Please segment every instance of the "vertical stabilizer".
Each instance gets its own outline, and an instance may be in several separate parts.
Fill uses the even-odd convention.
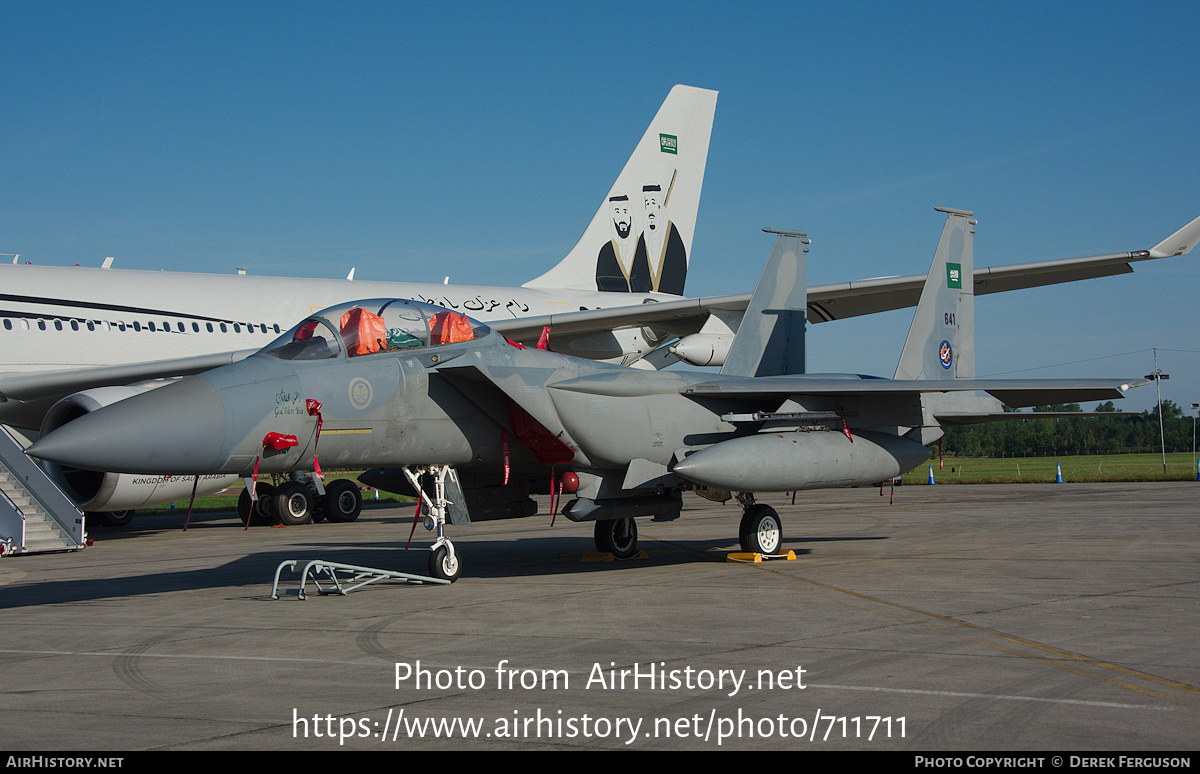
[[[577,244],[561,262],[544,275],[525,283],[524,287],[632,292],[658,292],[683,295],[718,92],[687,86],[674,86]]]
[[[739,376],[765,376],[806,373],[805,331],[807,310],[806,255],[810,243],[805,232],[763,229],[777,235],[775,244],[726,357],[721,373]]]
[[[938,211],[946,213],[947,219],[909,331],[896,373],[895,379],[922,379],[975,378],[973,259],[973,238],[976,222],[972,212],[937,206]]]

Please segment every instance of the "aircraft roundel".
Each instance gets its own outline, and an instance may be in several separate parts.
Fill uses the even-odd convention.
[[[349,389],[349,395],[350,401],[353,407],[360,410],[367,408],[371,403],[373,395],[373,391],[370,384],[367,380],[360,377],[356,377],[350,382]]]
[[[944,339],[939,346],[939,357],[942,367],[946,369],[950,368],[952,364],[953,356],[952,348],[949,342]]]

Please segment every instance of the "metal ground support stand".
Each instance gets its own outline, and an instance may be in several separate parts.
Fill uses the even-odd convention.
[[[411,583],[450,584],[449,580],[393,571],[369,568],[321,560],[311,560],[304,566],[298,595],[298,599],[306,599],[305,588],[310,578],[319,594],[336,594],[345,595],[364,586],[379,580],[400,580]],[[277,567],[271,594],[272,599],[279,599],[278,590],[281,572],[286,566],[294,571],[299,560],[286,560]],[[317,577],[322,575],[326,576],[331,587],[323,588]],[[349,573],[350,577],[339,578],[337,572]]]

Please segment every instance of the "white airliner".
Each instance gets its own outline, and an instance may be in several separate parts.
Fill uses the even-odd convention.
[[[144,271],[98,268],[0,265],[0,421],[29,439],[78,415],[160,384],[162,379],[198,372],[251,353],[315,310],[360,297],[407,297],[451,307],[493,324],[520,318],[678,299],[684,290],[717,96],[714,91],[679,85],[672,89],[573,250],[552,270],[520,287],[424,284]],[[189,495],[191,482],[97,475],[80,471],[57,476],[84,510],[116,512]],[[652,351],[668,335],[634,324],[619,330],[599,322],[573,334],[556,332],[553,345],[559,352],[629,363]],[[534,324],[532,342],[543,328]],[[217,489],[222,482],[211,481],[206,488]]]
[[[200,372],[248,355],[317,309],[364,297],[405,297],[459,309],[518,341],[534,342],[548,325],[556,352],[631,364],[653,355],[652,368],[666,361],[664,345],[674,341],[673,356],[698,365],[719,365],[751,294],[689,299],[683,297],[717,94],[703,89],[678,85],[672,89],[575,247],[550,271],[518,288],[124,270],[112,268],[48,267],[0,263],[0,422],[30,440],[84,413],[162,384],[164,379]],[[1132,271],[1129,262],[1188,252],[1200,237],[1200,218],[1148,251],[975,270],[976,295]],[[121,511],[183,498],[192,492],[192,480],[59,471],[56,479],[85,511]],[[809,288],[809,321],[820,322],[916,305],[925,277],[915,275]],[[217,491],[228,481],[205,481],[200,490]]]

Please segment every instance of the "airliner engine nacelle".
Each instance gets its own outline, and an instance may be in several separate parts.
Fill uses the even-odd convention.
[[[194,480],[191,476],[117,474],[84,470],[42,460],[41,465],[57,486],[73,500],[82,511],[95,512],[125,511],[191,497]],[[43,436],[75,419],[132,396],[144,393],[167,384],[169,379],[126,385],[96,388],[71,395],[57,402],[45,416],[41,429]],[[236,483],[238,477],[231,475],[201,475],[197,491],[198,495],[212,494]]]
[[[906,438],[874,432],[854,432],[852,438],[838,431],[766,433],[724,441],[690,454],[674,466],[674,472],[693,482],[721,489],[761,492],[864,485],[887,480],[915,467],[930,456],[927,447]]]
[[[624,365],[634,364],[665,341],[669,334],[647,327],[634,329],[625,329],[575,336],[566,335],[557,337],[551,332],[551,349],[562,354]]]
[[[733,333],[725,334],[700,332],[686,336],[670,348],[670,352],[684,362],[696,366],[723,366],[733,339]]]

